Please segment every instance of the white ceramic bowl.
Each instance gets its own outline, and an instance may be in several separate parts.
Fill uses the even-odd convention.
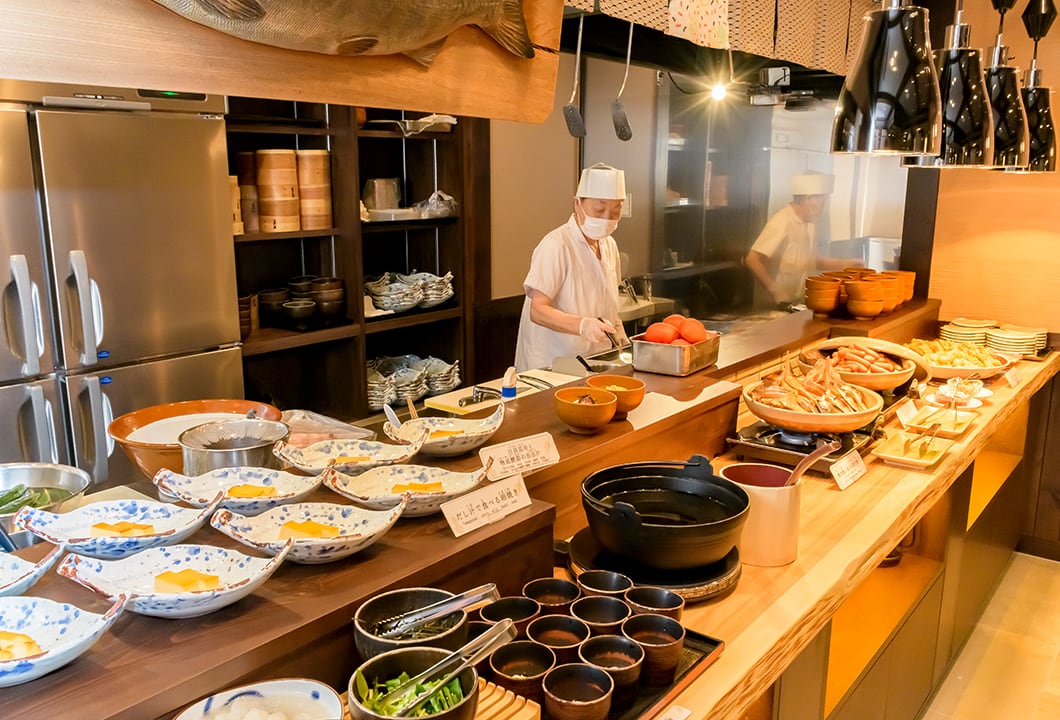
[[[59,574],[69,578],[102,595],[113,598],[124,593],[129,598],[128,609],[139,614],[170,618],[196,617],[215,611],[239,600],[256,590],[282,564],[294,542],[289,541],[274,558],[251,557],[237,551],[213,546],[188,544],[150,549],[120,560],[100,560],[72,554],[66,556],[58,569]],[[176,592],[156,592],[155,576],[168,570],[180,571],[187,568],[219,577],[220,587],[215,590]]]
[[[176,473],[166,469],[160,470],[152,479],[162,494],[175,497],[197,507],[204,507],[212,502],[217,493],[224,493],[221,507],[245,514],[254,515],[284,504],[302,501],[320,485],[319,477],[298,475],[278,470],[250,467],[238,467],[213,470],[204,474],[192,477]],[[248,498],[229,496],[229,490],[240,485],[255,485],[275,488],[275,495]]]
[[[116,559],[151,548],[182,542],[200,528],[222,501],[224,495],[218,491],[203,509],[191,509],[156,501],[131,499],[97,502],[82,506],[67,513],[58,514],[31,508],[23,508],[15,518],[16,525],[51,543],[64,546],[69,551],[97,558]],[[133,537],[91,537],[91,527],[98,523],[116,523],[125,522],[153,525],[154,533]]]
[[[40,654],[16,660],[0,661],[0,687],[7,687],[33,680],[61,667],[80,656],[104,634],[122,612],[126,604],[125,596],[116,597],[111,607],[103,614],[89,612],[72,605],[38,597],[20,597],[0,597],[0,630],[25,634],[32,638],[43,650]]]
[[[505,403],[500,403],[492,414],[483,419],[456,419],[440,417],[424,417],[405,421],[398,428],[394,428],[388,420],[383,426],[384,433],[394,441],[410,442],[427,428],[428,435],[420,450],[424,455],[437,456],[454,456],[469,452],[485,444],[502,425],[505,412]]]
[[[301,503],[281,506],[251,518],[225,509],[217,511],[211,519],[211,525],[221,532],[244,544],[272,555],[281,551],[286,541],[279,539],[282,526],[289,521],[303,522],[310,521],[337,528],[340,534],[329,538],[295,538],[288,559],[296,563],[313,564],[332,562],[349,556],[373,544],[389,530],[401,515],[405,506],[403,501],[396,507],[381,511],[365,509],[356,506],[325,503]]]
[[[304,448],[297,448],[281,442],[274,447],[274,453],[283,460],[305,472],[320,474],[332,464],[341,471],[349,473],[361,472],[374,467],[404,462],[419,452],[430,433],[425,427],[419,435],[409,442],[397,445],[373,441],[353,440],[329,440],[312,444]]]
[[[295,710],[314,720],[339,720],[343,715],[343,708],[340,696],[330,687],[314,680],[289,678],[251,684],[214,693],[182,711],[174,720],[200,720],[216,713],[220,707],[239,711],[245,704],[248,709],[261,706],[270,707],[285,713],[290,718]]]
[[[486,466],[472,473],[458,473],[439,468],[414,465],[395,465],[375,468],[356,476],[351,476],[330,468],[324,475],[324,486],[363,506],[375,509],[391,508],[401,503],[404,495],[410,496],[403,515],[411,518],[440,512],[440,506],[445,502],[473,490],[485,480],[487,471]],[[443,487],[441,491],[426,492],[396,489],[395,486],[411,483],[438,483]]]
[[[39,562],[33,563],[8,553],[0,553],[0,597],[17,595],[21,595],[52,567],[62,554],[64,549],[60,546],[56,546],[43,557]]]

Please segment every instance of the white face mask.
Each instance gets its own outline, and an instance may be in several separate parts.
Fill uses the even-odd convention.
[[[580,225],[583,233],[588,237],[595,240],[600,240],[612,234],[617,228],[619,223],[618,220],[612,220],[585,215]]]

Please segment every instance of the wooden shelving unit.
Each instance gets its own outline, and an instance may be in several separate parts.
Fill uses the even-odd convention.
[[[329,237],[340,232],[338,228],[333,227],[319,230],[308,231],[304,230],[289,232],[267,233],[247,233],[240,235],[234,237],[234,242],[241,243],[262,242],[325,237]]]
[[[269,327],[257,329],[243,342],[242,352],[244,357],[249,357],[339,340],[351,339],[361,334],[361,327],[353,323],[302,332]]]
[[[462,317],[462,308],[457,307],[438,310],[430,310],[412,314],[406,314],[366,319],[365,334],[371,334],[392,330],[430,324],[442,320],[456,319]]]

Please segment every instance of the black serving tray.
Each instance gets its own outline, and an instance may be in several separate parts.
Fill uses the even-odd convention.
[[[660,714],[678,694],[717,660],[724,648],[724,641],[686,628],[685,641],[674,682],[669,685],[651,688],[642,687],[635,701],[621,713],[612,712],[609,716],[609,720],[646,720]]]

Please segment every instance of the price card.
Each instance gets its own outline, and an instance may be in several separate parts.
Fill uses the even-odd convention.
[[[1020,383],[1022,378],[1019,369],[1014,366],[1004,373],[1003,377],[1010,387],[1013,388],[1017,387]]]
[[[915,403],[912,399],[907,399],[896,408],[896,415],[903,428],[907,428],[917,413],[918,409]]]
[[[861,456],[856,450],[852,450],[830,466],[829,470],[839,489],[844,490],[866,473],[867,469]]]
[[[692,714],[690,710],[682,706],[674,704],[669,706],[659,720],[687,720]]]
[[[441,504],[442,512],[455,536],[459,537],[471,531],[497,521],[517,510],[531,505],[531,499],[521,475],[516,474]]]
[[[546,432],[535,435],[481,448],[479,454],[484,466],[489,465],[487,476],[491,481],[511,476],[518,473],[525,473],[558,463],[559,454],[551,434]]]

